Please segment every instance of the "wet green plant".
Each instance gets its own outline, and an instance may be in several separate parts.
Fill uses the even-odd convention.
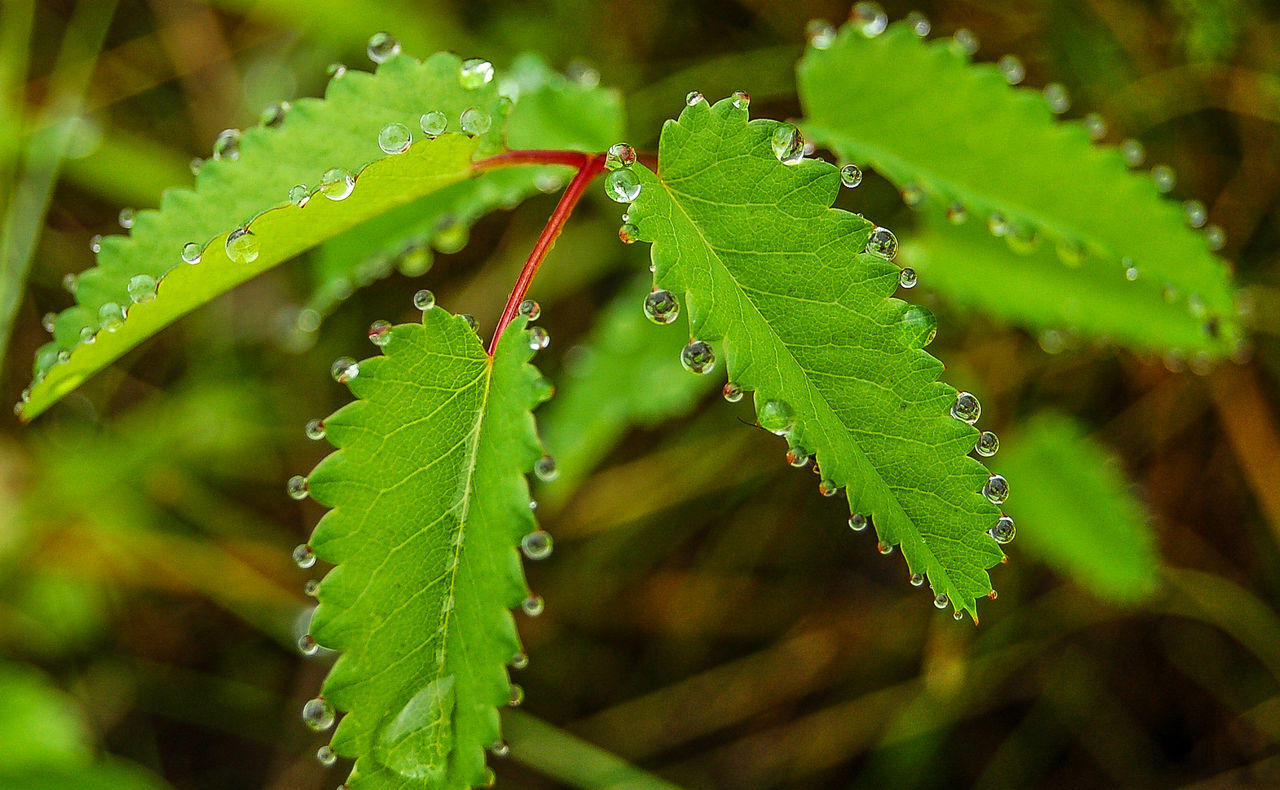
[[[684,378],[652,400],[600,390],[579,397],[600,402],[602,443],[621,422],[659,418],[717,385],[728,403],[750,400],[755,425],[784,439],[788,464],[812,468],[821,496],[846,496],[851,530],[874,530],[881,554],[902,553],[912,584],[929,587],[935,607],[977,620],[977,599],[995,595],[988,570],[1001,562],[1016,527],[1002,509],[1011,484],[984,466],[1001,442],[979,428],[981,401],[938,380],[944,365],[927,351],[938,325],[930,310],[900,298],[923,278],[948,296],[1029,328],[1092,335],[1205,367],[1236,350],[1242,337],[1227,272],[1194,227],[1204,218],[1161,198],[1173,174],[1134,175],[1124,166],[1129,150],[1095,145],[1097,124],[1057,123],[1066,93],[1020,89],[1018,63],[972,67],[969,37],[926,43],[920,19],[892,25],[868,3],[840,30],[816,24],[798,77],[805,118],[796,123],[754,118],[746,90],[713,101],[692,90],[650,155],[619,141],[623,106],[617,92],[559,78],[534,58],[501,73],[488,61],[442,53],[418,62],[383,32],[368,43],[376,73],[335,68],[325,97],[272,108],[257,128],[222,132],[193,189],[168,191],[155,211],[121,212],[128,235],[93,240],[98,266],[67,282],[77,304],[48,320],[54,340],[41,350],[18,412],[27,421],[180,316],[304,251],[319,248],[315,295],[298,324],[314,325],[352,289],[393,271],[423,277],[434,255],[465,247],[470,222],[540,191],[564,189],[485,344],[472,317],[450,314],[426,288],[413,295],[421,323],[373,322],[368,335],[381,354],[367,360],[337,359],[330,372],[357,400],[305,430],[337,448],[308,475],[290,478],[287,493],[331,508],[294,556],[300,567],[333,566],[305,589],[319,601],[301,651],[341,653],[318,694],[302,711],[308,727],[333,734],[320,760],[354,759],[348,787],[467,787],[489,782],[486,753],[505,754],[497,710],[524,698],[507,671],[526,662],[512,610],[537,617],[544,604],[526,582],[521,563],[551,555],[552,537],[537,525],[525,474],[553,480],[562,471],[538,438],[531,411],[555,390],[528,362],[551,342],[529,288],[579,201],[595,185],[620,206],[619,242],[648,244],[652,281],[629,296],[632,327],[612,312],[600,332],[618,348],[609,382],[625,388],[631,365],[666,365]],[[833,204],[862,181],[862,167],[874,167],[928,217],[925,232],[909,239]],[[814,156],[814,141],[835,153],[836,165]],[[1089,480],[1117,499],[1115,482]],[[668,327],[684,316],[688,335]]]

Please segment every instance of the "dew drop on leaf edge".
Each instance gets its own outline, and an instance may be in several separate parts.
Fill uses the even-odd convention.
[[[805,140],[799,129],[790,123],[779,123],[770,137],[771,147],[776,158],[785,165],[796,165],[804,159]]]
[[[655,324],[664,325],[669,324],[677,320],[679,313],[679,302],[671,292],[664,289],[656,289],[646,296],[643,303],[643,311],[646,317]]]
[[[609,173],[605,178],[605,191],[609,198],[619,203],[632,203],[639,197],[643,186],[638,177],[631,168],[620,168]]]
[[[711,346],[702,340],[692,340],[682,349],[680,357],[681,364],[687,371],[697,374],[706,374],[711,372],[715,365],[715,355]]]
[[[840,170],[841,181],[844,187],[849,188],[855,188],[861,184],[863,179],[863,173],[856,164],[850,163],[844,165]]]
[[[396,37],[385,31],[381,31],[372,35],[367,43],[366,52],[371,61],[378,64],[383,63],[401,52],[401,45]]]
[[[378,137],[378,143],[381,150],[388,155],[394,155],[403,153],[408,150],[412,142],[412,135],[410,129],[404,123],[393,122],[385,125],[380,131]]]
[[[459,72],[459,83],[464,89],[475,90],[491,82],[494,77],[494,68],[491,62],[482,58],[470,58],[462,61]]]
[[[350,172],[342,168],[331,168],[322,175],[319,189],[329,200],[340,201],[345,199],[354,191],[355,177]]]
[[[227,237],[224,246],[227,257],[233,262],[245,264],[254,262],[259,257],[260,247],[259,241],[254,233],[247,226],[232,231]]]
[[[425,135],[429,138],[434,138],[445,132],[448,126],[448,118],[444,113],[438,110],[434,110],[422,114],[419,120],[420,127]]]
[[[434,292],[424,289],[416,292],[413,298],[413,303],[416,308],[421,311],[426,311],[434,308],[436,302]]]
[[[971,425],[977,422],[981,414],[981,405],[977,397],[970,393],[963,391],[959,391],[950,411],[952,417]]]
[[[1002,515],[999,519],[994,527],[990,530],[991,537],[998,543],[1003,545],[1011,542],[1014,538],[1016,534],[1016,527],[1013,519],[1006,515]]]
[[[332,704],[322,697],[317,697],[307,702],[303,707],[302,716],[304,723],[311,729],[318,732],[330,729],[336,721],[336,713]]]
[[[722,388],[722,395],[725,400],[730,403],[737,403],[742,399],[744,392],[739,385],[729,380]]]
[[[355,360],[349,357],[339,357],[331,366],[331,374],[334,380],[340,383],[346,383],[358,376],[359,372],[359,365]]]
[[[553,540],[550,534],[544,530],[538,529],[523,536],[521,540],[521,550],[527,559],[534,561],[544,560],[552,554],[553,548]]]
[[[796,419],[794,411],[790,405],[785,401],[777,399],[768,399],[761,405],[758,417],[761,427],[777,435],[784,436],[790,433],[794,427]]]

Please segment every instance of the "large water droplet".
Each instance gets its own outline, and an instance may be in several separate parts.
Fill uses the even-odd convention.
[[[381,31],[372,35],[367,43],[366,52],[371,61],[380,64],[388,60],[401,52],[400,42],[391,34],[385,31]]]
[[[962,391],[957,393],[957,397],[950,411],[952,417],[971,425],[977,422],[981,414],[981,405],[977,397],[968,392]]]
[[[434,308],[436,300],[432,291],[423,289],[416,292],[413,298],[413,303],[416,308],[424,312]]]
[[[318,419],[311,419],[304,427],[304,433],[307,438],[313,440],[322,440],[325,436],[325,425],[323,421]]]
[[[998,450],[1000,445],[998,437],[995,433],[988,431],[983,431],[980,435],[975,445],[975,450],[977,454],[983,457],[990,457],[995,455]]]
[[[1059,83],[1050,83],[1044,88],[1043,95],[1051,111],[1056,114],[1062,114],[1069,110],[1071,105],[1071,101],[1069,93],[1065,87]]]
[[[155,278],[144,274],[132,276],[127,285],[127,291],[132,302],[136,304],[144,304],[155,300],[157,284]]]
[[[347,170],[340,168],[331,168],[323,173],[319,188],[322,194],[334,201],[341,201],[348,197],[353,191],[355,184],[355,176]]]
[[[203,249],[197,242],[189,242],[182,248],[181,257],[183,261],[189,264],[197,264],[201,261]]]
[[[383,152],[391,155],[403,153],[410,147],[412,140],[412,134],[409,128],[404,123],[394,122],[386,125],[379,131],[378,142],[380,148]]]
[[[308,204],[311,197],[311,191],[305,184],[299,184],[290,188],[288,194],[288,198],[291,203],[297,207],[301,208]]]
[[[317,697],[307,702],[303,707],[302,716],[304,723],[311,729],[315,731],[325,731],[332,727],[336,719],[336,713],[332,704],[322,697]]]
[[[302,569],[308,569],[314,566],[316,561],[316,556],[309,544],[304,543],[296,546],[292,553],[292,557],[297,566]],[[303,496],[298,498],[305,498],[306,492],[306,488],[304,483],[303,490]]]
[[[944,594],[940,594],[935,597],[934,602],[935,607],[941,610],[946,609],[950,604],[949,598]]]
[[[1016,534],[1016,530],[1014,520],[1010,517],[1006,515],[1002,515],[994,526],[990,531],[991,536],[1000,544],[1008,544],[1013,540]]]
[[[727,402],[732,403],[739,402],[745,393],[739,385],[729,380],[722,388],[722,395]]]
[[[471,90],[477,89],[491,82],[494,77],[494,66],[488,61],[481,58],[470,58],[462,62],[459,74],[459,83],[464,89]]]
[[[521,550],[529,560],[537,561],[545,559],[550,556],[553,550],[553,540],[550,534],[543,530],[539,529],[525,535],[521,540]]]
[[[802,161],[804,157],[805,140],[798,128],[788,123],[780,123],[775,129],[771,137],[771,147],[776,158],[781,162],[788,165],[795,165]]]
[[[988,500],[994,504],[1001,504],[1007,499],[1009,492],[1009,486],[1005,478],[1000,475],[996,474],[990,476],[983,489],[983,494]]]
[[[349,357],[340,357],[333,362],[331,366],[331,374],[334,380],[340,383],[346,383],[357,377],[359,373],[359,366],[357,362]]]
[[[1010,85],[1020,84],[1026,75],[1025,67],[1020,58],[1012,54],[1006,54],[997,61],[997,67]]]
[[[617,203],[629,203],[635,201],[642,191],[642,185],[637,175],[629,168],[620,168],[609,173],[605,179],[605,190],[607,195]]]
[[[446,131],[448,124],[448,119],[445,113],[438,110],[434,110],[423,114],[420,118],[420,126],[424,134],[429,138],[433,139]]]
[[[618,237],[621,242],[625,244],[632,244],[639,239],[639,229],[633,224],[628,222],[619,227],[618,233]]]
[[[769,399],[761,406],[758,417],[760,426],[776,435],[786,435],[793,430],[796,420],[794,410],[785,400]]]
[[[686,96],[686,105],[692,107],[702,102],[705,102],[705,98],[703,94],[696,90],[691,90]]]
[[[122,308],[117,304],[113,302],[108,302],[100,306],[98,313],[99,323],[99,327],[104,330],[110,332],[118,331],[123,325],[125,316]]]
[[[919,305],[911,304],[905,309],[901,320],[904,330],[904,339],[908,346],[915,348],[923,348],[932,343],[936,336],[937,326],[936,317],[926,308]]]
[[[329,744],[319,747],[316,753],[316,759],[323,767],[330,767],[336,763],[338,756]]]
[[[825,479],[820,480],[818,488],[820,494],[825,497],[830,497],[835,495],[839,488],[833,480],[823,478]]]
[[[212,153],[214,159],[238,160],[240,154],[239,148],[241,133],[238,129],[226,129],[218,134],[213,144]]]
[[[732,106],[736,109],[745,111],[749,108],[751,99],[750,94],[743,90],[735,90],[731,95]]]
[[[869,521],[866,516],[860,513],[854,513],[850,515],[848,522],[850,529],[856,532],[862,532],[866,530],[869,525]]]
[[[633,147],[625,143],[616,143],[609,148],[606,155],[605,167],[610,171],[625,167],[629,167],[634,164],[637,158],[636,153]]]
[[[888,260],[893,260],[896,256],[898,248],[898,241],[892,231],[882,227],[876,227],[869,237],[865,248],[866,252]]]
[[[888,24],[888,17],[881,6],[874,2],[857,2],[852,8],[849,18],[851,24],[864,35],[869,38],[873,38],[884,32]]]
[[[815,49],[826,50],[834,43],[838,35],[836,28],[827,21],[820,19],[813,19],[808,22],[806,28],[806,35],[810,45]]]
[[[539,326],[534,326],[529,329],[529,345],[532,350],[537,351],[544,350],[549,346],[550,340],[549,333],[543,328]]]
[[[664,289],[656,289],[646,296],[643,303],[644,314],[653,322],[661,325],[670,324],[678,318],[679,312],[679,304],[676,298],[671,292]]]
[[[700,340],[692,340],[681,352],[680,359],[682,366],[690,372],[698,374],[707,374],[715,367],[715,355],[711,346]]]
[[[848,188],[855,188],[861,184],[863,179],[863,173],[856,164],[850,163],[843,166],[840,171],[841,183]]]
[[[309,634],[305,634],[298,639],[298,646],[299,650],[303,655],[308,657],[316,655],[319,651],[319,645],[315,639]]]
[[[524,599],[521,605],[522,610],[528,617],[537,617],[544,611],[545,603],[542,597],[537,595],[530,595]]]
[[[289,496],[296,500],[301,500],[307,498],[309,491],[309,484],[307,478],[301,475],[293,475],[287,482],[286,489]]]
[[[383,320],[377,320],[371,324],[368,333],[368,337],[373,344],[380,347],[385,346],[390,339],[390,334],[392,327],[389,321]]]
[[[463,111],[460,118],[460,127],[463,133],[473,137],[486,134],[490,130],[493,120],[488,112],[477,107],[471,107]]]
[[[556,462],[553,456],[549,455],[543,455],[534,465],[534,474],[541,480],[545,482],[551,482],[558,478],[559,472]]]

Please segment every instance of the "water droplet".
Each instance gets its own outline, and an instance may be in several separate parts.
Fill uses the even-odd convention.
[[[998,212],[992,212],[988,218],[988,229],[991,234],[996,237],[1004,236],[1009,230],[1009,223],[1002,213]]]
[[[123,229],[129,229],[134,226],[136,219],[136,213],[134,209],[126,207],[121,209],[118,215],[118,222]]]
[[[1121,260],[1124,268],[1125,279],[1131,282],[1137,280],[1140,274],[1139,270],[1134,264],[1133,260],[1129,258],[1125,258]]]
[[[368,332],[368,337],[373,344],[380,347],[385,345],[390,339],[390,333],[392,326],[387,320],[377,320],[370,325]]]
[[[357,362],[349,357],[340,357],[333,362],[331,366],[331,374],[334,380],[339,383],[346,383],[357,377],[359,373],[359,366]]]
[[[975,55],[980,46],[979,39],[973,32],[966,28],[961,28],[956,30],[953,36],[953,41],[956,48],[962,53],[969,56]]]
[[[835,482],[829,479],[822,479],[819,484],[818,489],[820,494],[825,497],[830,497],[835,495],[838,491],[838,487]]]
[[[860,513],[854,513],[850,515],[848,522],[850,529],[855,532],[862,532],[866,530],[869,525],[869,521],[866,516]]]
[[[1173,169],[1167,165],[1155,165],[1151,170],[1151,176],[1159,192],[1164,193],[1170,192],[1176,184],[1176,175]]]
[[[991,502],[998,505],[1002,503],[1006,500],[1009,493],[1009,487],[1007,481],[1003,476],[997,474],[990,476],[983,489],[984,496]]]
[[[788,123],[780,123],[775,129],[771,137],[771,147],[776,158],[784,164],[793,165],[797,164],[803,160],[805,141],[803,136],[797,127]]]
[[[968,217],[967,209],[960,202],[951,202],[948,206],[946,212],[947,219],[954,225],[964,224]]]
[[[432,291],[423,289],[416,292],[413,298],[413,303],[416,308],[424,312],[433,309],[435,305],[435,297]]]
[[[286,487],[287,493],[292,499],[299,500],[305,499],[308,495],[309,491],[309,484],[307,478],[301,475],[294,475],[288,481]]]
[[[42,317],[41,322],[42,326],[46,332],[52,333],[55,329],[55,325],[57,314],[52,312],[48,312]]]
[[[307,634],[302,636],[298,640],[298,646],[299,650],[303,655],[308,657],[316,655],[319,651],[319,646],[315,639],[311,635]]]
[[[390,33],[382,31],[373,34],[367,42],[366,51],[371,61],[380,64],[388,60],[401,52],[400,42]]]
[[[1071,105],[1071,101],[1069,93],[1065,87],[1059,83],[1049,83],[1044,89],[1043,94],[1045,99],[1048,104],[1051,111],[1056,114],[1062,114],[1069,110]]]
[[[852,162],[843,166],[840,170],[840,175],[843,186],[850,188],[855,188],[860,185],[863,179],[863,174],[859,167]]]
[[[494,66],[488,61],[481,58],[470,58],[462,62],[459,74],[459,83],[464,89],[471,90],[477,89],[491,82],[494,77]]]
[[[541,315],[541,309],[539,303],[530,299],[526,299],[521,302],[518,307],[518,314],[524,317],[530,322],[537,320]]]
[[[922,12],[916,11],[911,11],[906,15],[905,22],[915,35],[922,38],[927,36],[931,31],[931,22]]]
[[[537,351],[545,349],[549,346],[550,340],[549,334],[544,328],[537,326],[529,328],[529,345],[532,350]]]
[[[1089,113],[1083,119],[1083,124],[1089,137],[1095,141],[1100,141],[1106,137],[1108,132],[1108,127],[1104,118],[1099,113]]]
[[[420,126],[423,132],[428,138],[433,139],[446,131],[448,124],[448,119],[445,113],[438,110],[434,110],[423,114],[420,118]]]
[[[203,168],[205,160],[199,157],[193,157],[189,163],[189,169],[193,176],[198,176]]]
[[[959,391],[950,412],[952,417],[971,425],[975,424],[981,415],[981,406],[977,397],[968,392]]]
[[[551,555],[553,548],[553,540],[550,534],[543,530],[539,529],[525,535],[521,541],[521,550],[528,559],[534,561],[544,560]]]
[[[251,263],[258,259],[260,248],[259,240],[247,226],[232,231],[227,237],[224,246],[227,257],[234,263]]]
[[[90,237],[89,248],[92,253],[96,255],[101,252],[103,235],[99,234],[95,234]]]
[[[919,305],[911,304],[904,311],[901,321],[904,328],[904,339],[908,346],[915,348],[924,348],[931,344],[936,337],[937,325],[936,317],[926,308]]]
[[[761,427],[779,436],[785,436],[793,430],[796,420],[794,410],[785,400],[769,399],[760,408],[758,419]]]
[[[611,171],[621,168],[630,167],[637,161],[636,153],[633,147],[625,143],[616,143],[607,150],[605,165],[606,169]]]
[[[857,2],[852,8],[849,19],[852,25],[868,38],[873,38],[884,32],[888,24],[888,17],[880,5],[874,2]]]
[[[1203,202],[1198,200],[1187,200],[1182,204],[1188,225],[1193,228],[1200,228],[1204,226],[1207,220],[1207,208]]]
[[[1056,246],[1057,255],[1062,263],[1070,267],[1079,267],[1083,262],[1087,253],[1086,249],[1082,243],[1076,240],[1063,238],[1059,240]]]
[[[529,656],[525,653],[521,652],[517,652],[508,663],[511,668],[517,670],[523,670],[529,665]]]
[[[381,150],[385,153],[391,155],[403,153],[408,150],[412,141],[412,135],[410,129],[404,123],[394,122],[386,125],[380,130],[378,137],[378,143]]]
[[[1122,143],[1120,148],[1122,156],[1128,166],[1134,168],[1141,166],[1145,160],[1146,154],[1145,147],[1140,141],[1133,139],[1126,139]]]
[[[331,82],[339,80],[345,76],[347,69],[345,65],[339,62],[335,62],[328,65],[326,69],[326,73],[329,77]]]
[[[124,320],[124,313],[121,307],[117,304],[112,302],[102,304],[98,312],[99,324],[100,328],[109,332],[114,332],[119,330],[123,326]]]
[[[702,102],[705,102],[705,98],[702,93],[696,90],[691,90],[686,96],[685,100],[687,106],[692,107]]]
[[[906,289],[911,289],[917,284],[918,280],[916,273],[912,268],[907,267],[901,270],[899,280],[900,286]]]
[[[1210,250],[1215,251],[1220,251],[1225,247],[1227,239],[1226,233],[1222,227],[1212,223],[1205,228],[1206,239]]]
[[[1010,517],[1006,515],[1002,515],[994,526],[990,531],[991,536],[1000,544],[1008,544],[1013,540],[1016,534],[1016,530],[1014,520]]]
[[[324,767],[330,767],[336,763],[337,759],[337,755],[330,745],[324,745],[317,750],[316,757],[317,761]]]
[[[1021,83],[1026,75],[1025,67],[1020,58],[1012,54],[1007,54],[998,59],[997,66],[1007,82],[1011,85],[1015,85]]]
[[[262,110],[259,116],[259,125],[270,128],[277,128],[282,125],[291,107],[290,101],[283,101],[270,104]]]
[[[460,128],[463,133],[473,137],[485,134],[491,129],[492,119],[489,113],[477,107],[471,107],[463,111],[460,118]]]
[[[144,304],[153,301],[156,297],[157,281],[149,275],[142,274],[131,277],[127,285],[127,291],[131,300],[135,304]]]
[[[893,260],[896,256],[898,248],[898,242],[895,235],[889,229],[877,226],[870,235],[866,243],[865,252],[869,253],[888,260]]]
[[[336,713],[333,705],[322,697],[317,697],[307,702],[303,707],[302,716],[304,723],[311,729],[315,731],[325,731],[332,727],[336,719]]]
[[[674,322],[678,317],[680,308],[678,300],[671,292],[663,289],[657,289],[648,294],[643,303],[644,314],[654,323],[664,325]]]
[[[751,98],[749,93],[743,90],[735,90],[731,95],[732,104],[735,109],[747,111],[750,105]]]
[[[934,606],[940,610],[945,609],[950,605],[949,597],[944,594],[938,594],[934,600]]]
[[[508,704],[509,707],[518,707],[523,703],[525,696],[523,688],[519,684],[512,683],[510,686]]]
[[[729,380],[722,388],[722,395],[727,402],[734,403],[739,402],[745,393],[739,385]]]
[[[308,544],[304,543],[296,546],[292,553],[292,558],[299,568],[304,569],[308,569],[315,565],[316,557],[312,549]],[[294,496],[292,486],[290,489],[290,495],[297,499],[305,498],[307,492],[306,481],[302,478],[301,496]],[[289,481],[292,485],[293,480]]]
[[[957,621],[961,621],[964,616],[963,610],[955,610],[953,613],[953,619]]]
[[[478,333],[479,327],[478,321],[473,315],[464,313],[457,316],[467,323],[471,331]]]
[[[195,242],[189,242],[182,248],[181,257],[183,261],[189,264],[198,264],[202,258],[202,249],[201,245]]]
[[[542,597],[537,595],[530,595],[524,599],[521,605],[522,610],[528,617],[537,617],[544,611],[545,603]]]
[[[348,197],[353,191],[355,184],[355,176],[347,170],[340,168],[331,168],[322,174],[319,191],[332,201],[341,201]]]
[[[975,450],[977,454],[983,457],[990,457],[995,455],[999,448],[999,439],[995,433],[988,431],[983,431],[980,435],[975,446]]]
[[[85,326],[80,329],[79,337],[82,344],[93,344],[96,340],[95,330],[89,326]]]
[[[837,37],[837,29],[826,20],[814,19],[808,22],[806,28],[806,34],[809,44],[815,49],[826,50],[833,44]]]
[[[305,184],[299,184],[290,188],[288,194],[288,198],[291,203],[297,207],[301,208],[308,204],[311,197],[311,191]]]
[[[880,554],[885,555],[892,554],[894,550],[894,546],[881,542],[877,544],[877,548]]]
[[[638,177],[630,168],[620,168],[609,173],[605,179],[605,190],[607,195],[617,203],[629,203],[635,201],[642,191],[642,185]]]
[[[915,587],[919,587],[923,586],[926,580],[924,574],[920,573],[914,573],[910,578],[910,584]]]
[[[215,139],[212,150],[213,159],[224,159],[233,161],[238,159],[240,154],[239,148],[241,133],[238,129],[226,129],[219,133]]]
[[[625,223],[619,228],[618,237],[621,242],[625,244],[631,244],[638,240],[638,235],[639,231],[637,227],[630,223]]]
[[[696,374],[707,374],[715,367],[715,355],[711,346],[700,340],[692,340],[681,352],[680,359],[681,363],[686,370]]]

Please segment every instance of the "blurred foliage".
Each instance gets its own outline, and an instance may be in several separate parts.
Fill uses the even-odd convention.
[[[614,429],[575,479],[549,483],[539,519],[556,537],[556,556],[529,571],[547,612],[518,624],[532,663],[520,673],[527,713],[509,722],[513,759],[497,767],[501,787],[599,783],[624,760],[687,787],[1274,786],[1280,782],[1280,386],[1280,51],[1280,14],[1268,3],[966,1],[922,3],[937,36],[972,29],[984,63],[1012,51],[1026,63],[1028,85],[1063,82],[1075,100],[1068,117],[1103,112],[1116,139],[1134,137],[1179,173],[1175,198],[1205,200],[1242,285],[1253,356],[1202,377],[1168,372],[1160,361],[1085,343],[1039,345],[1038,339],[918,288],[940,321],[936,347],[952,384],[983,394],[984,419],[1016,459],[1020,425],[1048,408],[1071,416],[1124,470],[1147,514],[1162,561],[1153,595],[1116,609],[1012,542],[978,629],[938,613],[866,536],[849,533],[841,504],[815,496],[813,475],[785,466],[781,441],[741,425],[752,413],[709,394],[665,423]],[[325,373],[333,357],[363,352],[369,320],[412,316],[409,295],[420,286],[489,327],[555,199],[539,195],[514,211],[477,219],[467,245],[413,281],[397,273],[355,292],[306,343],[295,342],[296,316],[313,288],[306,268],[286,266],[217,300],[131,353],[27,429],[7,421],[0,453],[0,652],[21,683],[63,690],[47,720],[78,721],[79,766],[126,759],[177,788],[324,788],[337,780],[312,757],[318,744],[297,719],[331,659],[298,657],[294,646],[310,614],[288,551],[309,532],[321,509],[285,498],[282,481],[319,459],[300,426],[347,400]],[[191,183],[185,162],[205,155],[220,129],[254,124],[265,104],[322,92],[328,62],[362,63],[368,34],[388,28],[415,54],[450,49],[507,64],[531,49],[571,75],[626,89],[629,142],[647,149],[693,87],[715,99],[746,88],[761,116],[799,116],[792,70],[810,17],[844,18],[847,3],[643,3],[555,0],[534,4],[294,1],[6,3],[0,4],[0,207],[11,230],[3,254],[3,284],[16,309],[2,395],[15,402],[43,333],[40,317],[71,304],[60,280],[91,265],[88,237],[110,232],[121,204],[155,205],[164,186]],[[618,210],[591,189],[534,286],[554,343],[539,362],[568,402],[596,323],[648,256],[612,241]],[[916,219],[885,179],[873,173],[839,200],[910,240]],[[543,408],[547,437],[591,430],[578,409]],[[33,725],[5,742],[14,765],[36,765]],[[62,138],[66,155],[53,170],[28,167]],[[1030,490],[1010,474],[1013,512]]]

